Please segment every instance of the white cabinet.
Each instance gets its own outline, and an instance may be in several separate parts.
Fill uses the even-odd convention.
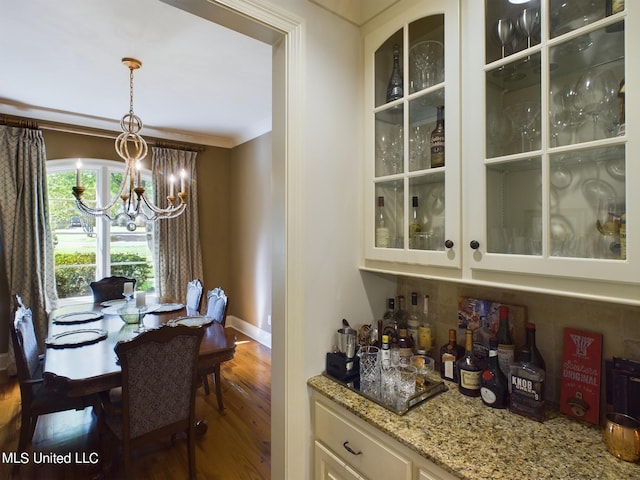
[[[640,43],[640,7],[638,2],[627,2],[618,13],[606,11],[607,0],[569,2],[558,0],[530,0],[526,2],[462,0],[455,2],[401,2],[365,32],[366,177],[363,269],[520,288],[640,305],[640,190],[632,187],[640,175],[640,138],[634,130],[640,110],[636,109],[640,64],[626,60],[627,49]],[[422,126],[412,113],[413,102],[428,101],[431,95],[442,95],[446,109],[446,166],[415,170],[415,129]],[[432,36],[434,23],[418,23],[435,17],[442,13],[445,64],[441,82],[422,91],[414,88],[417,57],[411,54],[413,25],[419,24]],[[387,103],[382,96],[385,77],[379,70],[390,72],[391,46],[399,42],[410,50],[403,54],[405,96]],[[403,160],[395,170],[385,170],[390,124],[401,134],[401,154],[390,157]],[[390,246],[376,246],[376,222],[381,215],[390,226]],[[412,200],[417,194],[424,235],[411,237]],[[428,203],[433,195],[443,191],[445,202]],[[384,209],[375,210],[378,197],[384,197]],[[434,204],[443,210],[440,216],[433,216]]]
[[[320,442],[316,441],[314,448],[314,478],[317,480],[359,480],[362,478],[350,468],[338,457]]]
[[[364,242],[365,258],[372,261],[403,262],[459,269],[461,265],[459,249],[460,233],[460,212],[459,55],[459,21],[458,2],[449,0],[404,1],[402,7],[391,19],[386,13],[379,27],[365,34],[365,114],[367,131]],[[444,132],[432,140],[432,133],[437,127],[438,112],[444,116]],[[392,79],[400,80],[393,90],[388,89]],[[394,59],[397,55],[398,60],[394,76]]]
[[[455,480],[455,477],[418,454],[409,450],[381,432],[324,397],[313,395],[313,430],[315,439],[314,454],[314,479],[319,480],[331,479],[406,480]]]

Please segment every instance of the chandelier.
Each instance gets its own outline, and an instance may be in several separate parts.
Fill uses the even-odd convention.
[[[143,126],[141,119],[133,112],[133,88],[134,70],[139,69],[142,65],[140,61],[132,58],[123,58],[122,63],[130,69],[130,111],[121,118],[120,125],[122,132],[115,140],[115,148],[117,153],[126,163],[126,167],[119,190],[109,204],[101,207],[91,207],[81,199],[86,188],[81,185],[80,164],[76,171],[76,186],[72,189],[78,210],[83,214],[95,217],[105,217],[120,224],[126,225],[127,230],[134,231],[139,224],[160,219],[175,218],[186,210],[188,195],[185,191],[185,180],[186,174],[183,169],[181,173],[180,189],[175,197],[174,192],[175,177],[172,173],[169,178],[169,187],[168,204],[166,208],[161,208],[153,204],[146,195],[140,172],[141,168],[141,160],[147,155],[148,149],[147,144],[140,134]],[[112,209],[121,200],[122,208],[116,215],[112,217]]]

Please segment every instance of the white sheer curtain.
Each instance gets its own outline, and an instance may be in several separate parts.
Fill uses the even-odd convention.
[[[174,299],[181,302],[185,301],[188,282],[197,278],[202,280],[203,272],[199,231],[199,222],[197,198],[196,152],[156,146],[152,148],[152,165],[154,196],[156,205],[164,206],[167,202],[166,198],[169,193],[168,175],[175,174],[178,187],[180,182],[180,172],[184,169],[187,175],[186,188],[188,195],[188,205],[186,211],[177,218],[158,220],[155,226],[155,253],[160,296]]]
[[[52,300],[56,300],[53,246],[53,240],[49,222],[46,170],[46,153],[42,132],[38,129],[0,125],[0,213],[2,250],[6,272],[8,291],[2,293],[2,301],[13,311],[15,294],[20,294],[26,306],[32,309],[34,322],[40,345],[47,334],[48,324],[47,312],[51,309]],[[0,319],[0,326],[5,334],[8,330],[8,323],[12,320],[10,315]],[[15,373],[14,358],[9,341],[9,373]],[[0,352],[5,351],[4,345],[0,345]],[[4,335],[0,335],[0,339],[5,339]]]

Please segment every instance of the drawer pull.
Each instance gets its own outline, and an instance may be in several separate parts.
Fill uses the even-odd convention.
[[[351,448],[348,444],[348,440],[343,443],[343,447],[350,453],[354,455],[361,455],[362,453],[361,451],[357,451],[357,452]]]

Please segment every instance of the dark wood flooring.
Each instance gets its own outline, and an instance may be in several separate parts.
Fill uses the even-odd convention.
[[[270,479],[270,420],[271,350],[239,332],[235,359],[222,365],[222,380],[224,411],[219,412],[214,391],[208,397],[200,387],[196,395],[196,417],[207,420],[208,432],[196,440],[197,478],[205,480],[253,480]],[[91,410],[65,412],[43,416],[39,420],[29,454],[30,463],[21,465],[16,474],[6,455],[16,450],[20,420],[20,392],[16,382],[13,378],[10,384],[0,387],[0,476],[0,480],[13,478],[54,480],[81,479],[120,479],[123,475],[120,450],[110,454],[102,452],[97,432],[97,421]],[[188,475],[186,437],[178,437],[172,447],[169,439],[159,441],[158,445],[133,453],[134,480],[150,480],[185,479]],[[53,454],[67,455],[61,464],[36,463],[42,456]],[[100,463],[91,464],[96,458]]]

